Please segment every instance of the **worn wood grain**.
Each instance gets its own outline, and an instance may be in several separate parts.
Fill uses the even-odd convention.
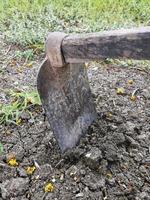
[[[96,60],[108,58],[120,58],[143,59],[150,59],[150,27],[142,27],[140,28],[139,28],[124,30],[106,31],[97,33],[83,34],[74,34],[70,35],[63,40],[62,45],[62,51],[65,58],[65,61],[69,63],[80,63],[85,62],[91,60]]]

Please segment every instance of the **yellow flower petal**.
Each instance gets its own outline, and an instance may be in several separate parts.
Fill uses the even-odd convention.
[[[22,73],[23,71],[23,69],[21,68],[17,68],[17,72]]]
[[[28,175],[32,175],[36,169],[36,167],[34,166],[29,167],[31,166],[27,167],[26,171]]]
[[[54,190],[54,185],[51,183],[47,183],[44,189],[45,192],[53,192]]]
[[[14,167],[18,166],[18,161],[17,163],[16,158],[11,158],[11,159],[6,162],[9,164],[9,165]]]
[[[27,67],[31,68],[33,65],[32,61],[31,63],[26,64],[26,68]]]
[[[112,117],[112,113],[110,112],[108,112],[107,115],[108,117]]]
[[[136,101],[137,97],[134,95],[133,95],[129,98],[133,101]]]
[[[88,68],[89,67],[89,63],[85,63],[85,67]]]
[[[112,177],[112,175],[109,171],[106,175],[108,179],[111,179]]]
[[[117,89],[116,93],[119,94],[124,94],[125,93],[125,89],[123,88],[117,88]]]
[[[32,103],[32,98],[27,98],[27,103]]]
[[[22,120],[20,118],[16,120],[16,124],[19,125],[21,124]]]
[[[128,84],[133,84],[134,81],[132,80],[128,80]]]

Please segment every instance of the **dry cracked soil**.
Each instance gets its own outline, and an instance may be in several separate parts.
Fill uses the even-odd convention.
[[[43,114],[42,108],[36,106],[32,108],[33,120],[26,112],[22,114],[22,124],[18,126],[14,125],[0,125],[0,140],[4,146],[4,150],[0,157],[0,200],[64,200],[73,200],[77,199],[82,200],[150,200],[150,72],[148,69],[129,67],[116,66],[112,64],[106,65],[102,65],[99,63],[92,63],[88,69],[89,80],[94,100],[97,108],[98,118],[89,129],[87,135],[80,140],[80,144],[75,148],[62,155],[59,150],[58,146],[48,123]],[[31,87],[36,87],[36,80],[39,64],[42,58],[34,63],[33,68],[21,68],[21,63],[10,64],[14,58],[15,47],[9,46],[5,43],[1,34],[0,62],[3,70],[0,74],[1,93],[0,98],[1,103],[7,103],[8,99],[4,89],[13,89],[18,88],[27,89]],[[9,166],[6,160],[12,153],[20,164],[16,167]],[[53,192],[44,192],[44,186],[50,182],[54,187]],[[30,176],[27,172],[26,167],[36,165],[35,171]],[[124,94],[116,94],[117,88],[124,88]],[[132,93],[135,93],[136,99],[131,99]]]

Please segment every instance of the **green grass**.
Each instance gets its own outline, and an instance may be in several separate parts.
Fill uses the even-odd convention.
[[[15,53],[15,57],[19,59],[25,58],[23,59],[29,60],[29,61],[34,59],[34,53],[32,49],[28,49],[24,51],[19,51],[18,49]]]
[[[3,146],[1,142],[0,143],[0,154],[3,153]]]
[[[37,91],[25,92],[27,91],[20,91],[14,92],[16,91],[10,91],[9,94],[11,101],[11,103],[7,104],[0,104],[0,124],[9,124],[7,123],[19,124],[20,122],[20,117],[23,111],[29,112],[30,115],[32,115],[29,110],[30,107],[34,105],[41,105],[41,102],[39,97]]]
[[[42,45],[45,37],[48,32],[57,30],[67,32],[91,32],[111,29],[115,29],[123,27],[130,27],[142,25],[150,25],[150,0],[75,0],[77,1],[71,0],[19,0],[2,0],[0,3],[0,29],[5,33],[6,39],[10,42],[16,43],[24,46],[31,45]]]

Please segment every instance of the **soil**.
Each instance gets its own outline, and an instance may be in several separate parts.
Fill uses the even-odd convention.
[[[102,65],[98,63],[92,63],[88,69],[89,80],[94,100],[97,108],[98,118],[89,129],[87,135],[80,140],[80,144],[75,148],[62,155],[48,123],[43,114],[41,107],[33,107],[32,112],[34,120],[29,117],[25,112],[22,116],[23,122],[21,125],[0,125],[0,140],[4,147],[4,151],[0,157],[0,200],[51,200],[73,200],[77,199],[84,200],[150,200],[150,71],[140,67],[136,68],[132,68],[110,65]],[[39,66],[43,56],[35,62],[31,68],[26,67],[22,67],[22,61],[17,62],[14,58],[14,52],[16,47],[6,45],[1,35],[0,61],[2,68],[0,75],[0,83],[2,89],[0,99],[1,103],[5,103],[10,102],[4,90],[17,89],[30,89],[30,87],[36,87],[36,78]],[[15,167],[8,166],[7,159],[11,154],[15,155],[19,166]],[[54,188],[53,192],[44,193],[44,187],[49,182],[53,184]],[[26,168],[33,165],[37,167],[32,175],[27,174]],[[117,94],[116,90],[123,87],[125,90],[124,94]],[[131,96],[134,91],[137,99],[131,100]]]

